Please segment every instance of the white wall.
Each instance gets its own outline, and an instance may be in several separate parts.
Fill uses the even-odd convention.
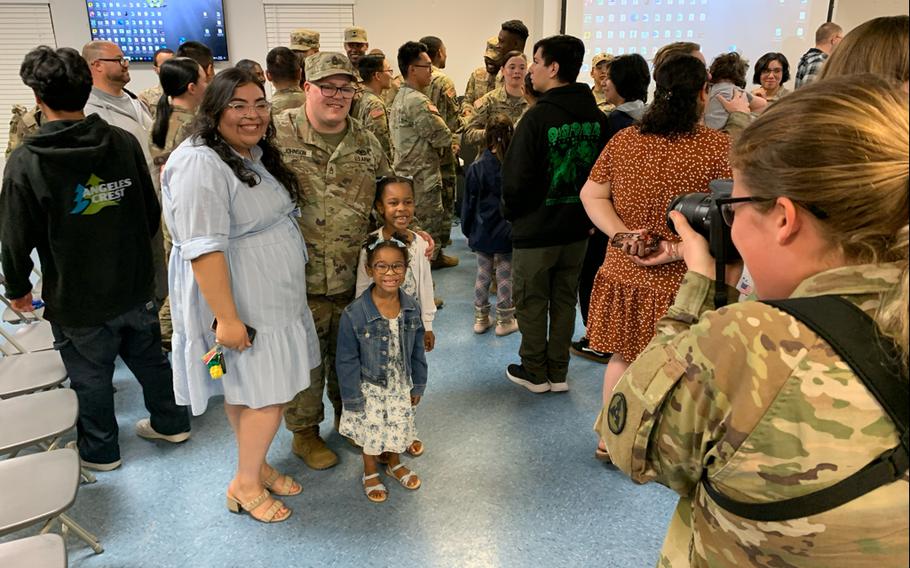
[[[838,24],[847,32],[864,22],[877,17],[903,15],[908,15],[908,5],[907,0],[835,0],[832,21]]]
[[[528,51],[535,40],[558,32],[560,0],[428,0],[419,2],[412,0],[350,0],[354,5],[355,24],[365,27],[368,31],[371,47],[381,48],[393,62],[399,46],[407,40],[416,40],[425,35],[438,35],[447,46],[449,60],[446,71],[454,81],[458,92],[462,92],[472,71],[483,64],[482,57],[486,38],[497,34],[503,21],[510,19],[522,19],[531,32]],[[262,0],[224,0],[229,55],[233,62],[247,57],[264,63],[267,50]],[[0,0],[0,3],[46,3],[50,5],[58,46],[80,48],[90,39],[88,18],[84,0]],[[131,65],[131,84],[127,87],[136,92],[153,85],[158,81],[150,63],[137,62]],[[281,0],[287,3],[317,3],[312,0]]]

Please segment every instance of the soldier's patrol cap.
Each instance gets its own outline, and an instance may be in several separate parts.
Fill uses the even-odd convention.
[[[350,76],[352,80],[356,80],[356,76],[349,60],[346,55],[335,52],[319,52],[306,58],[305,63],[305,74],[307,81],[313,81],[334,75],[346,75]]]
[[[489,59],[498,60],[499,56],[499,44],[498,37],[494,36],[488,39],[486,43],[486,47],[484,57]]]
[[[596,54],[592,57],[591,65],[592,69],[602,62],[610,62],[615,58],[611,55],[603,52]]]
[[[361,27],[353,26],[354,27],[349,27],[344,30],[344,43],[368,43],[367,33],[365,29]]]
[[[320,45],[320,35],[317,31],[306,29],[295,29],[290,34],[290,43],[289,47],[291,50],[306,51],[313,49],[319,49]]]

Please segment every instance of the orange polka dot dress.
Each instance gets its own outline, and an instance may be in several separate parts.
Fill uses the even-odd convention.
[[[666,218],[667,207],[676,196],[696,192],[707,192],[710,180],[733,177],[728,160],[730,140],[727,134],[699,125],[694,134],[669,137],[640,133],[638,126],[629,127],[616,134],[605,147],[590,174],[589,179],[600,184],[609,183],[614,209],[629,230],[649,229],[666,240],[679,241],[678,237],[669,228]],[[644,349],[653,337],[655,325],[672,303],[686,270],[685,264],[681,261],[650,267],[640,267],[619,249],[609,247],[604,262],[596,276],[590,303],[587,334],[591,347],[599,351],[619,354],[628,362],[633,361]]]

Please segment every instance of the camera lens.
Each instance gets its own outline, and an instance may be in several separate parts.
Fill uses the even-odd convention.
[[[706,238],[710,238],[710,233],[711,217],[710,213],[713,202],[713,195],[705,193],[693,193],[677,196],[670,204],[667,211],[667,223],[674,233],[678,234],[672,221],[669,217],[669,213],[673,211],[677,211],[683,215],[693,229]]]

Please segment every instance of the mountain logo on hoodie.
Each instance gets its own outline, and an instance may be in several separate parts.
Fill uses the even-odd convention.
[[[75,190],[74,207],[69,214],[84,215],[93,215],[109,206],[116,206],[123,197],[127,188],[132,185],[132,180],[128,178],[106,183],[93,173],[85,184],[77,184]]]

